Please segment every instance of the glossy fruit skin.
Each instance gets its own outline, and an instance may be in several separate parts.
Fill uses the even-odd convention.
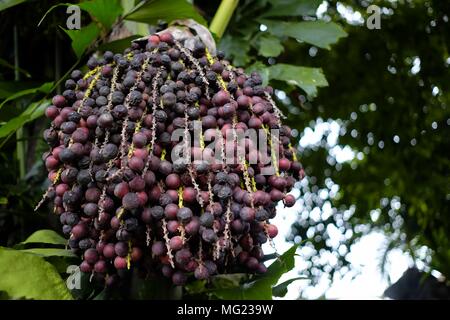
[[[281,123],[272,100],[273,88],[262,86],[262,78],[257,73],[247,74],[242,69],[232,67],[222,53],[209,57],[206,45],[198,39],[181,40],[166,30],[132,43],[123,53],[108,52],[87,60],[88,74],[76,69],[65,82],[63,94],[54,96],[44,115],[51,121],[51,127],[44,131],[44,138],[51,150],[42,157],[51,183],[48,194],[72,250],[83,257],[80,269],[93,274],[93,278],[110,288],[121,286],[135,268],[145,275],[159,273],[172,280],[174,285],[184,285],[189,277],[204,280],[216,274],[233,272],[264,273],[262,244],[279,233],[277,227],[268,221],[276,216],[276,205],[279,201],[287,207],[295,206],[296,198],[289,193],[296,182],[304,177],[304,171],[291,146],[291,129]],[[271,128],[279,131],[279,148],[274,165],[276,172],[264,175],[263,170],[268,164],[262,158],[273,160],[271,149],[261,150],[256,142],[247,137],[240,146],[234,139],[221,150],[206,147],[210,141],[220,147],[220,140],[248,130],[258,130],[269,138]],[[190,154],[176,162],[172,152],[180,141],[172,138],[181,130],[181,136],[194,135],[186,147]],[[243,159],[233,156],[230,162],[222,151],[234,154],[243,151]],[[235,248],[240,254],[231,255],[231,248]]]

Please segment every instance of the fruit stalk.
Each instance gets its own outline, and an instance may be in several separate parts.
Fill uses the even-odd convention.
[[[209,27],[210,31],[214,33],[218,38],[222,37],[234,11],[238,4],[239,0],[222,0],[220,5]]]

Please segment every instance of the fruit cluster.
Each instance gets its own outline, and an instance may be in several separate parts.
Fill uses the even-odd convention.
[[[108,52],[87,62],[88,72],[73,71],[62,95],[55,95],[45,113],[52,125],[44,133],[44,138],[52,149],[43,156],[51,184],[40,204],[47,199],[52,200],[55,213],[59,215],[71,249],[82,256],[81,271],[94,273],[110,287],[130,268],[162,273],[177,285],[183,285],[189,276],[205,280],[216,273],[249,272],[265,273],[261,245],[277,235],[277,227],[267,222],[276,215],[275,205],[282,200],[286,206],[293,206],[296,200],[289,193],[296,181],[303,177],[303,170],[290,143],[291,129],[281,123],[282,114],[271,98],[273,88],[262,86],[262,78],[256,73],[247,76],[242,69],[232,67],[220,52],[214,57],[199,39],[190,50],[168,32],[150,36],[147,41],[134,42],[122,55]],[[248,137],[244,141],[244,157],[234,157],[231,163],[225,159],[225,140],[230,131],[232,155],[239,147],[235,132],[249,129],[261,130],[269,138],[275,128],[279,134],[262,153]],[[172,151],[179,143],[171,138],[176,130],[182,130],[184,140],[181,146],[186,155],[175,162]],[[262,173],[268,161],[249,162],[251,155],[272,160],[273,173],[269,176]],[[215,149],[205,147],[207,135],[214,136]],[[196,123],[200,124],[200,139],[191,139]]]

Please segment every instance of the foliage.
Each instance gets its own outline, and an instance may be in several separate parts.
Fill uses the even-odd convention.
[[[46,300],[57,299],[72,299],[72,296],[67,288],[66,284],[60,274],[66,272],[67,265],[78,260],[71,252],[63,249],[61,245],[65,246],[66,240],[51,230],[41,230],[34,233],[25,240],[16,246],[16,249],[0,247],[0,271],[2,274],[0,281],[0,291],[8,297],[16,299],[42,299]],[[53,265],[58,261],[61,267],[61,262],[65,262],[65,268],[59,269]],[[59,248],[44,248],[49,246],[61,247]],[[56,261],[54,257],[61,257]]]
[[[296,42],[299,48],[301,42],[315,44],[326,49],[330,49],[330,45],[336,43],[341,38],[346,36],[345,32],[337,23],[320,21],[314,18],[315,11],[320,3],[316,1],[302,1],[305,5],[300,5],[295,1],[284,1],[283,6],[278,5],[278,1],[243,1],[242,5],[238,6],[225,35],[219,44],[220,49],[226,52],[236,66],[245,66],[252,70],[260,72],[268,81],[275,80],[283,81],[288,85],[298,86],[302,89],[311,97],[317,96],[317,87],[322,87],[328,85],[320,68],[300,67],[292,64],[292,60],[282,60],[286,42]],[[296,10],[287,14],[283,11],[290,6],[296,6]],[[303,15],[309,16],[309,21],[303,21]],[[277,56],[279,60],[275,63]],[[278,9],[282,10],[278,13]]]
[[[218,275],[213,277],[210,284],[203,280],[197,280],[186,286],[186,290],[191,295],[205,295],[216,298],[228,300],[232,299],[243,300],[269,300],[274,296],[283,297],[287,292],[286,286],[295,281],[303,278],[299,277],[288,280],[276,286],[282,275],[290,271],[294,268],[294,258],[296,250],[299,246],[295,245],[280,256],[276,258],[274,262],[269,266],[266,274],[252,278],[246,274],[236,274]]]
[[[446,235],[450,231],[449,206],[449,139],[449,95],[444,89],[449,79],[447,47],[449,26],[443,17],[448,13],[449,6],[439,1],[426,1],[418,3],[392,3],[382,1],[385,11],[393,13],[382,16],[382,29],[370,31],[363,25],[346,25],[350,40],[341,42],[331,51],[314,58],[324,69],[331,87],[322,90],[320,95],[301,117],[301,126],[306,126],[319,117],[325,121],[336,120],[341,124],[337,145],[350,146],[357,157],[341,164],[331,157],[333,147],[326,143],[327,133],[318,144],[301,149],[309,181],[303,190],[309,201],[305,201],[305,212],[317,206],[323,210],[332,201],[333,215],[325,219],[317,219],[311,215],[295,224],[294,233],[309,241],[318,252],[322,250],[331,252],[338,257],[340,262],[331,269],[336,270],[347,263],[345,257],[352,243],[373,230],[379,230],[388,236],[386,251],[395,248],[400,248],[444,274],[448,279],[450,275],[450,243]],[[332,226],[343,227],[341,242],[336,246],[331,245],[328,232]],[[422,245],[431,249],[431,262],[427,256],[416,257],[416,252]],[[360,2],[344,3],[363,13],[367,12]],[[332,194],[333,184],[339,185],[337,196],[320,197],[320,193]],[[331,4],[329,12],[336,22],[339,18]],[[351,72],[343,72],[342,66],[351,66]],[[304,59],[309,55],[305,54],[298,59]],[[330,271],[329,267],[323,266],[325,271]],[[312,265],[318,266],[311,257]]]

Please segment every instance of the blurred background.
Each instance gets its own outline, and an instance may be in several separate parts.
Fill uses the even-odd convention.
[[[276,99],[297,139],[299,154],[307,175],[292,193],[299,199],[293,208],[285,209],[280,205],[276,223],[281,231],[275,242],[278,251],[283,252],[294,243],[300,244],[295,269],[288,274],[307,277],[290,284],[287,299],[364,299],[369,298],[418,299],[449,299],[450,269],[450,112],[449,108],[450,58],[450,2],[435,0],[386,1],[352,0],[246,0],[240,1],[218,46],[234,65],[257,71],[275,88]],[[0,227],[0,246],[11,246],[21,241],[34,231],[42,228],[60,230],[58,219],[46,205],[37,212],[32,211],[46,189],[46,171],[41,156],[48,148],[42,138],[42,133],[49,123],[42,114],[52,94],[60,91],[61,80],[71,69],[84,65],[89,55],[98,49],[120,51],[137,35],[146,35],[174,19],[203,17],[207,22],[212,19],[220,1],[143,1],[152,8],[147,15],[131,15],[133,19],[122,19],[119,14],[131,10],[139,1],[106,1],[117,4],[118,13],[107,9],[99,27],[91,27],[95,21],[89,12],[82,11],[81,31],[66,30],[66,6],[58,6],[49,11],[59,1],[41,0],[0,1]]]

